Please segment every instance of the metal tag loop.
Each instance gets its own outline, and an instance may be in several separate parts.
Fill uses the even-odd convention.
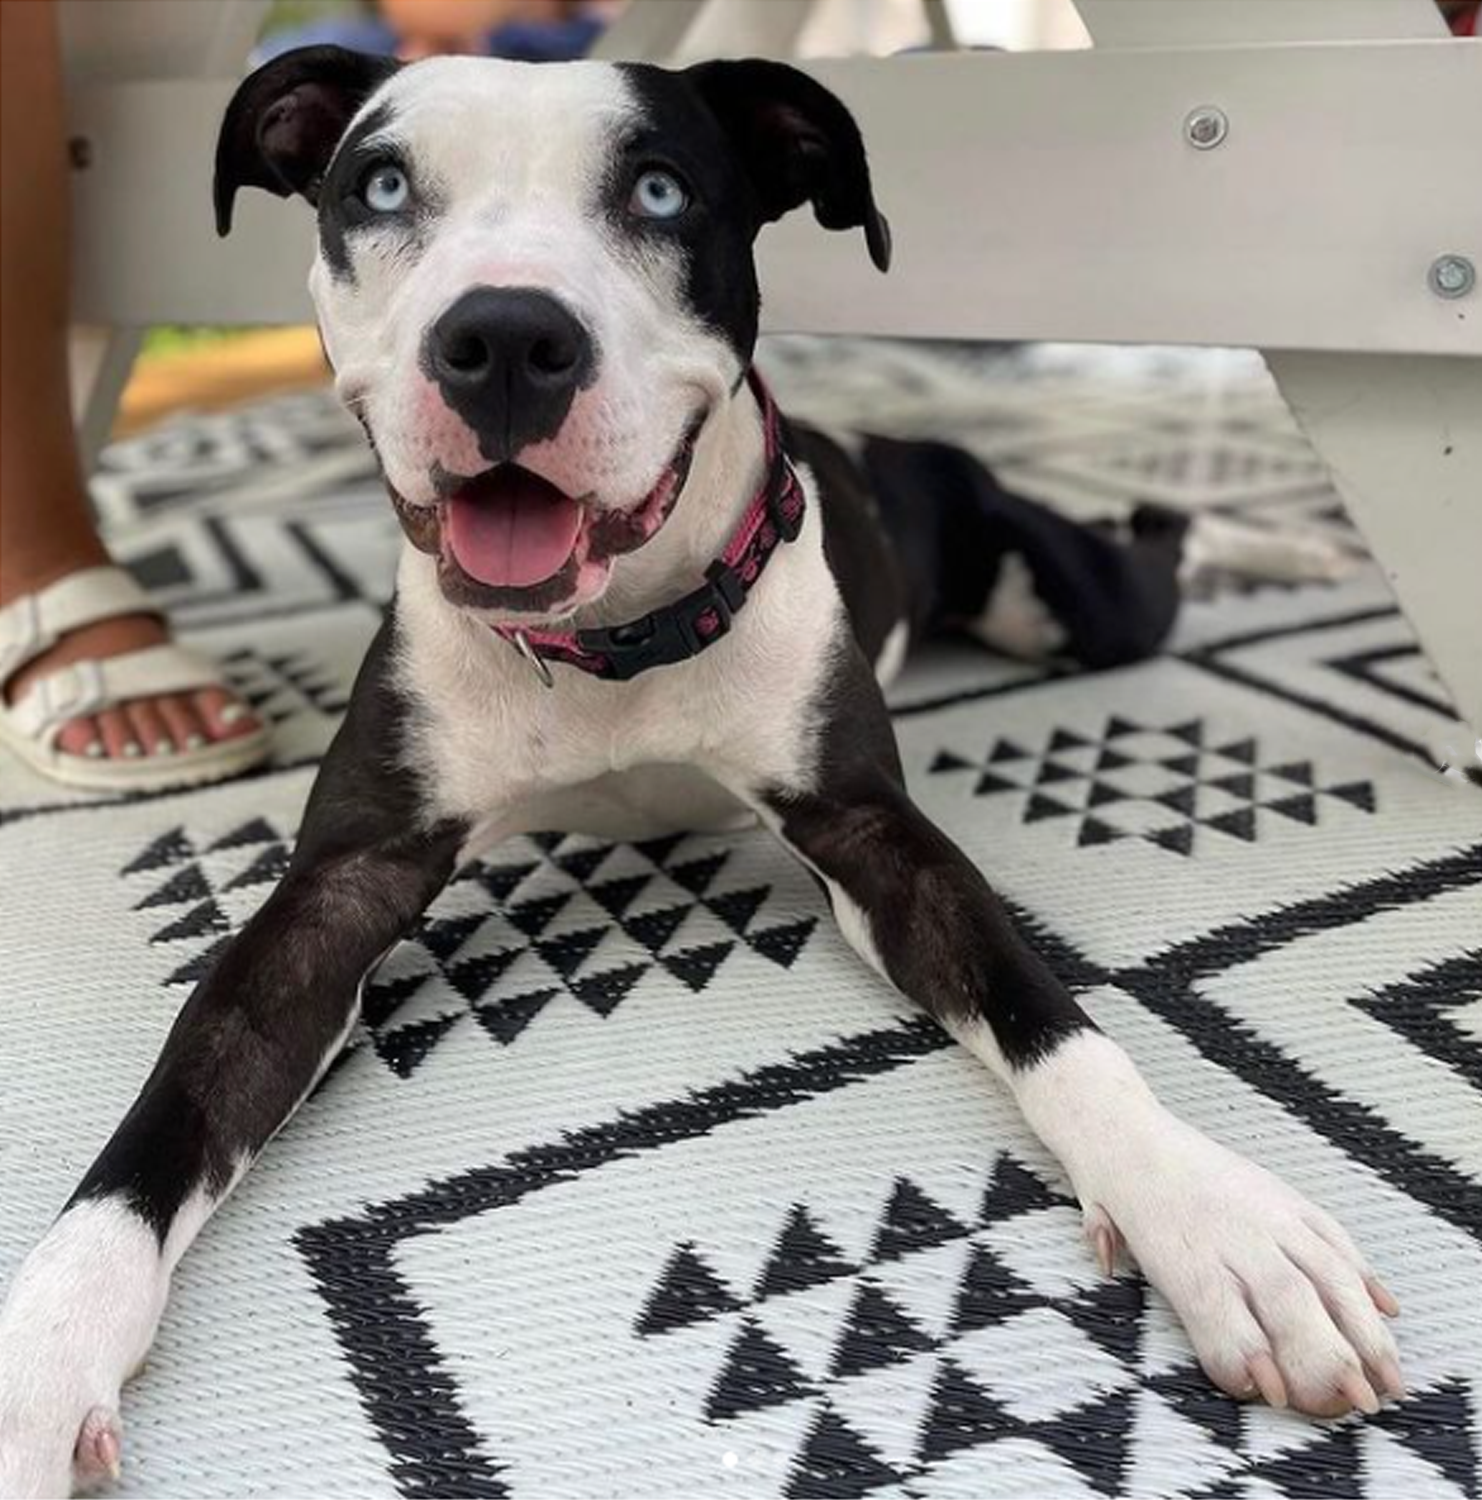
[[[506,637],[525,660],[533,668],[545,687],[554,688],[555,680],[548,664],[532,647],[525,632],[517,630]]]

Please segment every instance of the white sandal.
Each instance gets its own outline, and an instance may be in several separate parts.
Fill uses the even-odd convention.
[[[12,705],[4,702],[5,687],[15,674],[71,631],[115,617],[161,613],[142,587],[120,567],[101,566],[78,570],[39,592],[17,598],[0,610],[0,742],[39,774],[69,785],[99,791],[157,790],[229,778],[262,761],[270,744],[266,726],[253,733],[192,748],[180,746],[173,753],[124,758],[66,753],[56,746],[57,737],[68,722],[129,701],[224,686],[220,667],[172,641],[97,660],[81,660],[38,679]]]

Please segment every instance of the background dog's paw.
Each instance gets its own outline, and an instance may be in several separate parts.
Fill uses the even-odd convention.
[[[1186,587],[1197,588],[1216,575],[1226,574],[1291,583],[1340,581],[1356,572],[1362,561],[1361,557],[1331,537],[1313,528],[1294,525],[1262,526],[1221,516],[1198,514],[1186,534],[1180,577]]]
[[[1120,1234],[1148,1278],[1172,1303],[1206,1372],[1217,1385],[1239,1399],[1255,1398],[1328,1418],[1357,1409],[1373,1414],[1383,1398],[1404,1394],[1396,1346],[1384,1319],[1399,1309],[1338,1223],[1267,1172],[1189,1131],[1171,1159],[1166,1150],[1132,1188],[1101,1195],[1088,1209],[1088,1219],[1099,1211]]]

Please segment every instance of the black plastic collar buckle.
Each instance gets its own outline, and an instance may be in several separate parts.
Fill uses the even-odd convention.
[[[674,603],[634,620],[612,627],[584,629],[576,633],[582,650],[606,658],[606,676],[623,682],[649,669],[689,660],[729,633],[733,617],[745,602],[746,593],[738,573],[723,560],[715,560],[706,571],[706,583]],[[698,622],[708,614],[714,618],[709,630],[702,632]]]

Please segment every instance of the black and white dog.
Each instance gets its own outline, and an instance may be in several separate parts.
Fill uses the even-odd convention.
[[[797,70],[769,62],[712,63],[677,73],[643,65],[528,65],[446,58],[406,67],[319,47],[274,60],[240,86],[220,135],[215,203],[223,232],[244,184],[317,204],[320,248],[310,283],[339,390],[370,436],[407,538],[395,597],[309,800],[291,869],[184,1007],[138,1100],[16,1278],[0,1320],[0,1493],[51,1496],[118,1468],[120,1388],[146,1356],[180,1255],[347,1042],[364,980],[465,860],[514,832],[561,828],[627,838],[758,817],[818,879],[850,944],[997,1073],[1074,1183],[1096,1258],[1109,1271],[1124,1246],[1177,1311],[1209,1376],[1228,1393],[1333,1415],[1401,1391],[1387,1294],[1341,1227],[1278,1180],[1175,1119],[1019,936],[981,874],[909,798],[879,686],[912,640],[954,623],[1007,647],[1113,664],[1151,651],[1173,621],[1184,540],[1179,523],[1145,512],[1124,539],[1079,527],[999,490],[985,470],[955,449],[878,440],[848,448],[782,422],[750,368],[760,303],[751,251],[761,226],[806,203],[826,229],[861,229],[878,267],[891,257],[858,129],[841,102]]]

